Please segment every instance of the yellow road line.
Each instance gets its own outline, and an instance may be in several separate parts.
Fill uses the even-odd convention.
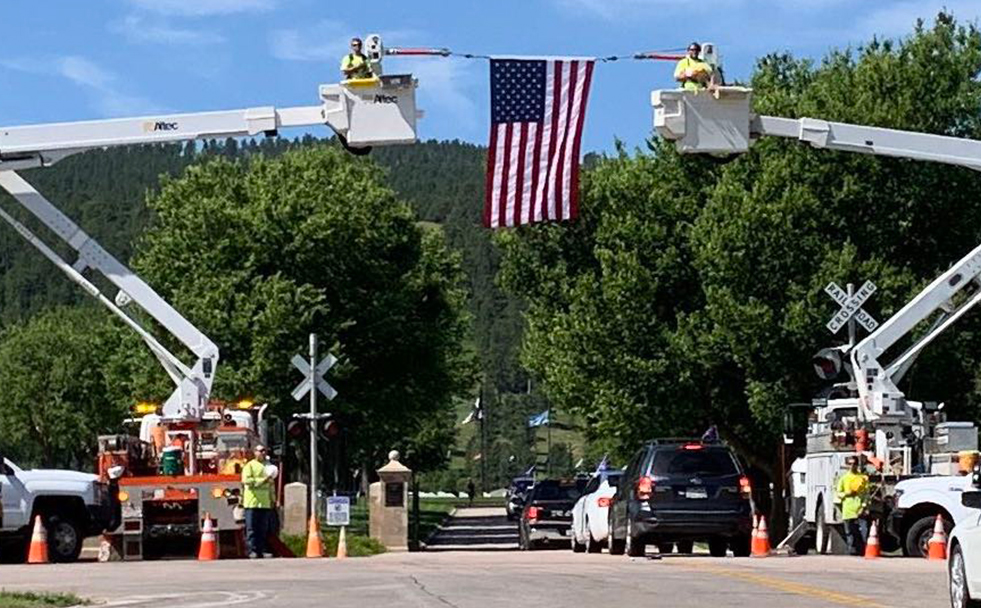
[[[836,592],[821,588],[792,582],[772,577],[755,574],[737,569],[726,568],[714,566],[702,565],[696,568],[690,565],[666,560],[666,563],[699,572],[706,572],[738,579],[792,594],[825,600],[835,604],[865,608],[886,608],[888,607],[864,597]]]

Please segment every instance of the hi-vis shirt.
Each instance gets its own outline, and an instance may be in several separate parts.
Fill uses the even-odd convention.
[[[242,506],[247,509],[261,508],[266,509],[272,508],[272,489],[271,478],[266,475],[265,465],[257,460],[253,459],[243,466],[241,480],[244,488]]]
[[[713,70],[710,65],[700,60],[691,58],[686,56],[677,63],[674,74],[676,80],[684,75],[686,71],[690,70],[694,73],[701,72],[711,75]],[[683,84],[684,90],[700,90],[706,88],[706,84],[692,79],[686,79]]]
[[[341,64],[341,69],[346,78],[352,79],[371,78],[373,75],[371,68],[365,56],[360,54],[349,53],[343,57]],[[354,69],[353,73],[348,71]]]

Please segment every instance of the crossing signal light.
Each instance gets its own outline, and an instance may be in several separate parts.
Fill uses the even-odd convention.
[[[326,419],[321,424],[320,433],[323,438],[328,441],[336,438],[340,434],[341,430],[338,421],[331,419]]]
[[[850,377],[850,369],[847,364],[842,358],[843,350],[840,346],[835,348],[826,348],[822,349],[812,357],[812,364],[815,372],[821,380],[834,381],[842,377],[842,372],[847,372]]]
[[[293,439],[299,439],[305,436],[308,432],[307,424],[305,420],[291,420],[287,425],[287,434]]]

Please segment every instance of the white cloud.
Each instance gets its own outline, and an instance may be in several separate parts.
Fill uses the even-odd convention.
[[[941,10],[952,13],[960,23],[977,21],[981,15],[981,5],[975,0],[904,0],[874,5],[877,7],[863,17],[855,27],[854,33],[856,37],[867,38],[873,35],[892,37],[902,36],[910,34],[917,19],[922,19],[929,25]]]
[[[337,60],[347,51],[351,35],[350,31],[342,24],[335,21],[325,20],[306,30],[292,29],[282,29],[271,32],[269,36],[270,51],[275,58],[288,61],[312,61],[321,62]]]
[[[53,58],[23,58],[0,59],[0,67],[33,74],[52,75],[62,77],[83,88],[90,94],[93,108],[101,115],[107,117],[117,116],[162,113],[165,109],[146,98],[129,94],[119,88],[117,76],[88,59],[78,56],[62,56]]]
[[[225,41],[225,37],[217,32],[174,27],[165,22],[161,23],[150,23],[140,15],[130,15],[121,20],[110,23],[109,30],[121,34],[130,42],[139,43],[192,45],[204,45],[221,43]]]
[[[165,15],[195,17],[251,12],[267,12],[275,9],[278,0],[127,0],[131,5],[146,11]]]

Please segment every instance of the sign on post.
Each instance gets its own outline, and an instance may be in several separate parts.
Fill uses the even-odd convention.
[[[327,499],[327,524],[331,526],[346,526],[350,524],[350,498],[346,496],[329,496]]]
[[[850,294],[843,290],[834,282],[829,283],[824,290],[830,296],[842,307],[825,326],[833,334],[837,334],[840,329],[850,322],[856,322],[871,333],[878,327],[878,322],[869,314],[860,307],[875,293],[877,287],[870,281],[866,281],[856,293]]]

